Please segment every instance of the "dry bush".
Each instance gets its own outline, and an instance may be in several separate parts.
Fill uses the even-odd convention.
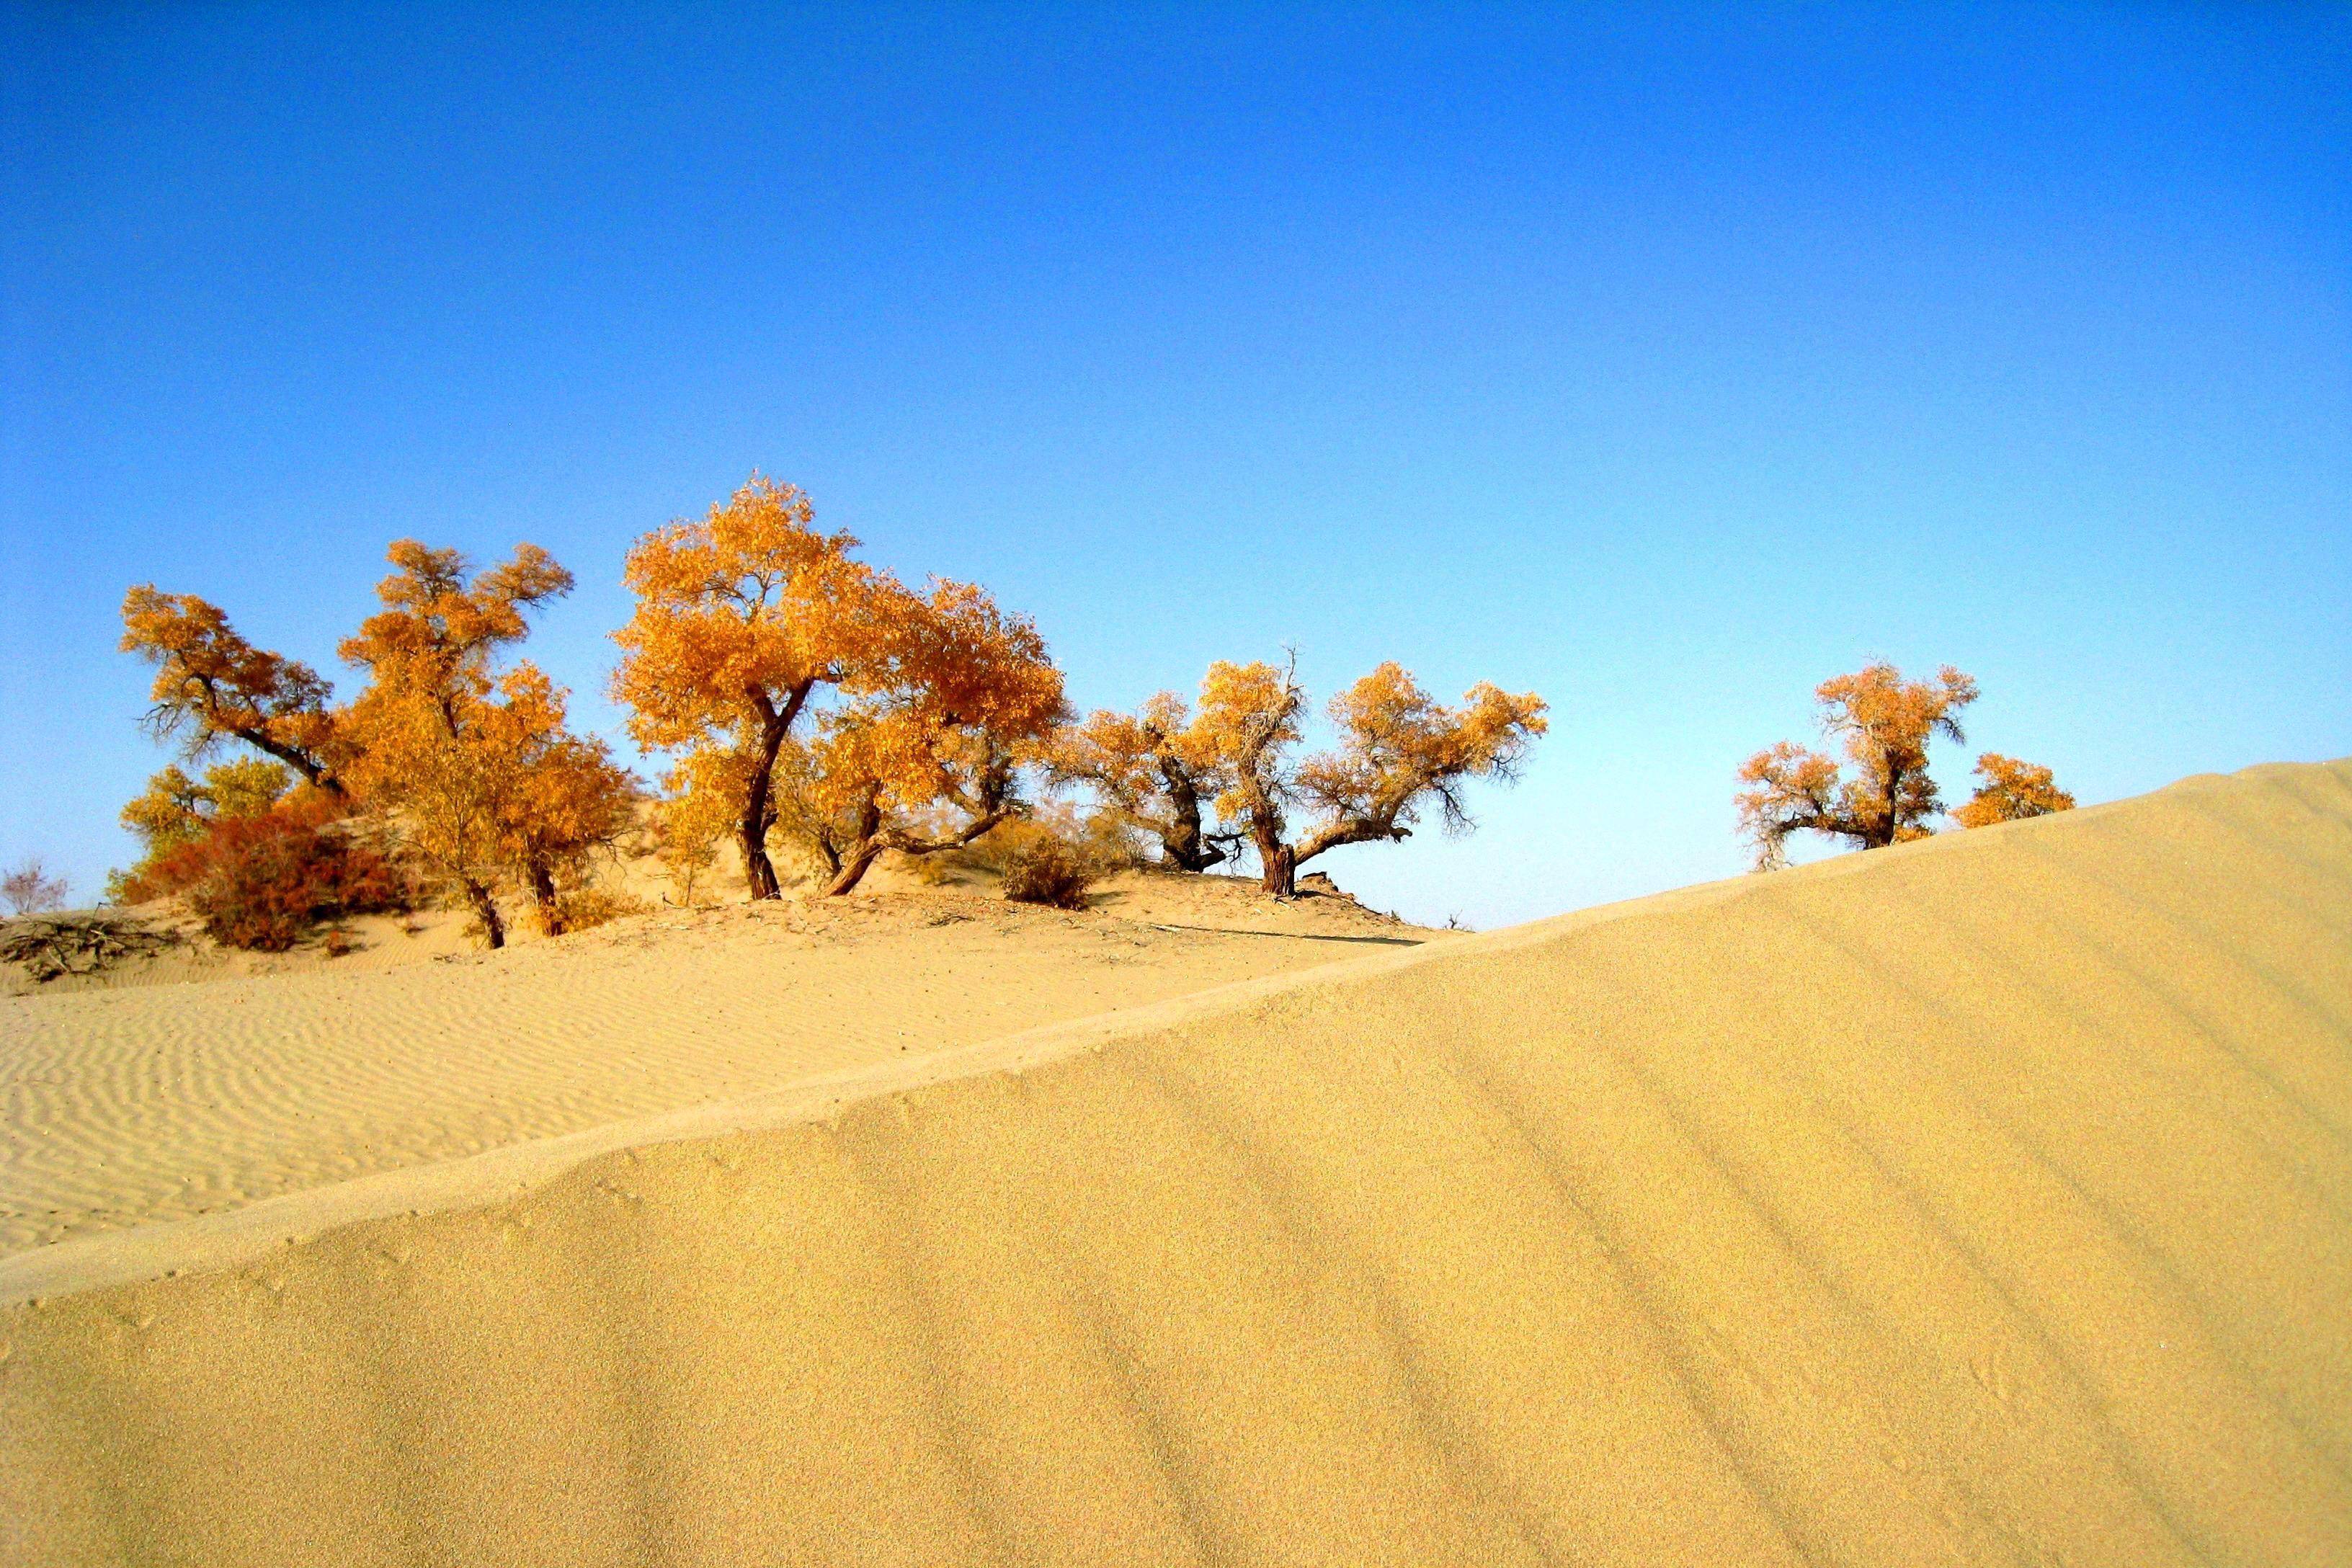
[[[63,879],[49,876],[41,859],[30,857],[0,879],[0,902],[5,902],[13,915],[26,915],[58,910],[63,907],[68,886]]]
[[[1003,896],[1009,900],[1080,910],[1087,907],[1087,892],[1096,877],[1071,846],[1047,832],[1008,857],[1003,875]]]
[[[562,933],[580,932],[624,917],[647,912],[650,907],[642,900],[629,895],[592,887],[582,887],[560,892],[557,899],[557,928]]]
[[[131,891],[141,900],[177,894],[202,921],[208,933],[226,946],[278,952],[294,946],[321,920],[408,908],[412,899],[410,881],[390,859],[310,812],[279,811],[216,822],[199,837],[154,859]]]
[[[1005,822],[975,843],[943,858],[951,863],[1003,876],[1015,863],[1046,840],[1057,841],[1095,879],[1146,865],[1150,859],[1144,836],[1110,811],[1081,812],[1066,805],[1051,804],[1026,816]]]

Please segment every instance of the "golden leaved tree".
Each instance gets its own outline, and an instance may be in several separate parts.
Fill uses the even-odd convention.
[[[199,759],[227,741],[240,741],[296,771],[312,786],[337,797],[346,793],[333,764],[337,742],[334,717],[326,705],[332,689],[310,666],[254,647],[238,634],[220,609],[197,595],[163,594],[149,584],[129,589],[122,608],[124,634],[120,647],[157,667],[146,723],[158,739],[178,740],[186,760]]]
[[[119,816],[123,826],[133,833],[149,857],[194,840],[215,821],[258,815],[270,809],[292,786],[292,774],[283,764],[261,758],[239,758],[208,767],[200,781],[173,764],[151,776],[146,791],[125,805]]]
[[[532,898],[542,931],[563,929],[558,877],[578,874],[592,848],[609,842],[627,826],[636,795],[632,779],[612,763],[602,742],[568,732],[563,692],[529,660],[496,674],[499,652],[529,635],[524,612],[570,591],[572,575],[535,545],[520,545],[509,562],[476,575],[461,553],[404,539],[387,552],[395,571],[377,586],[383,607],[340,647],[343,658],[368,670],[371,683],[342,716],[353,789],[369,805],[397,814],[415,851],[472,909],[490,946],[502,946],[506,932],[495,893],[506,880],[519,883]]]
[[[2074,808],[2074,795],[2057,787],[2052,769],[1993,752],[1979,755],[1974,772],[1984,781],[1970,799],[1952,813],[1954,819],[1968,829],[2043,816]]]
[[[1880,660],[1853,674],[1827,679],[1816,690],[1823,734],[1842,741],[1854,776],[1845,777],[1835,759],[1784,741],[1753,756],[1739,771],[1740,781],[1752,786],[1736,797],[1743,834],[1756,846],[1759,869],[1785,865],[1787,838],[1802,830],[1846,839],[1865,849],[1930,836],[1927,821],[1943,809],[1938,788],[1927,771],[1927,745],[1939,733],[1958,742],[1965,739],[1958,714],[1979,695],[1975,680],[1948,665],[1931,681],[1906,681],[1894,665]]]
[[[815,531],[812,506],[801,490],[756,475],[702,520],[677,521],[645,535],[628,554],[624,579],[638,598],[631,620],[614,636],[625,653],[612,681],[613,697],[630,710],[630,733],[647,749],[686,754],[668,782],[674,799],[685,789],[722,793],[741,851],[752,899],[780,898],[782,889],[766,846],[776,819],[775,774],[785,742],[821,686],[871,689],[884,672],[906,590],[852,556],[853,536]],[[680,819],[707,822],[712,812],[700,804]]]
[[[1133,715],[1101,709],[1055,736],[1044,757],[1047,774],[1055,784],[1089,786],[1115,819],[1156,839],[1165,862],[1187,872],[1202,872],[1230,860],[1244,835],[1235,830],[1218,831],[1213,825],[1214,802],[1235,783],[1231,771],[1194,725],[1188,705],[1180,694],[1163,691],[1153,696]]]
[[[142,858],[128,870],[109,873],[108,898],[112,902],[137,901],[151,894],[143,879],[162,857],[201,837],[217,823],[260,816],[275,807],[293,785],[293,774],[282,764],[264,758],[246,757],[211,765],[198,780],[173,764],[151,776],[146,790],[123,806],[119,818],[142,844]]]
[[[1306,699],[1290,666],[1217,662],[1206,674],[1190,744],[1221,769],[1227,783],[1217,802],[1219,815],[1246,832],[1259,857],[1264,890],[1279,898],[1295,895],[1297,867],[1341,845],[1408,838],[1423,807],[1434,803],[1449,832],[1470,827],[1461,792],[1469,779],[1514,780],[1532,742],[1548,731],[1547,706],[1535,693],[1510,694],[1486,682],[1474,687],[1457,709],[1438,704],[1397,663],[1384,663],[1332,700],[1328,713],[1339,733],[1336,749],[1294,764],[1288,753],[1300,740]],[[1307,807],[1309,824],[1294,840],[1289,816],[1295,806]]]
[[[1785,865],[1787,838],[1798,832],[1816,832],[1868,849],[1929,837],[1929,820],[1943,809],[1938,787],[1927,771],[1927,746],[1936,735],[1964,742],[1958,713],[1979,695],[1975,680],[1948,665],[1932,681],[1906,681],[1893,665],[1880,660],[1853,674],[1825,680],[1816,690],[1824,734],[1843,740],[1851,778],[1832,757],[1784,742],[1755,755],[1738,772],[1746,789],[1736,796],[1742,833],[1755,845],[1759,870]],[[2072,809],[2074,799],[2056,786],[2050,769],[1988,752],[1979,758],[1976,770],[1985,784],[1952,816],[1966,828]]]
[[[897,595],[886,602],[875,647],[881,657],[859,677],[857,693],[823,714],[806,742],[787,742],[776,794],[782,826],[814,851],[826,867],[828,895],[852,890],[885,849],[919,857],[968,845],[1027,808],[1018,788],[1020,771],[1064,718],[1063,680],[1031,620],[1003,612],[976,585],[939,580],[927,595]]]

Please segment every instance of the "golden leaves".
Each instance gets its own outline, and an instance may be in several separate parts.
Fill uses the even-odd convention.
[[[1979,756],[1974,772],[1984,781],[1971,798],[1951,815],[1965,828],[1975,828],[2073,809],[2076,804],[2072,795],[2055,786],[2053,769],[1988,752]]]
[[[1943,809],[1938,788],[1927,771],[1927,746],[1937,734],[1958,742],[1966,739],[1958,714],[1979,695],[1974,679],[1947,664],[1932,681],[1906,681],[1893,665],[1878,660],[1859,672],[1825,680],[1816,690],[1823,733],[1842,738],[1855,775],[1849,779],[1833,759],[1783,742],[1750,759],[1739,771],[1740,780],[1756,787],[1736,795],[1742,833],[1756,845],[1759,870],[1785,865],[1785,841],[1794,833],[1810,830],[1870,848],[1931,837],[1929,820]],[[1952,815],[1966,827],[2072,807],[2072,797],[2056,789],[2049,770],[1986,752],[1976,770],[1988,780],[1976,797]]]

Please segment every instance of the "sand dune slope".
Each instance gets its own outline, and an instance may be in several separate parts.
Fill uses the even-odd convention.
[[[11,1562],[249,1563],[2333,1563],[2352,1562],[2352,763],[2195,779],[2143,799],[1637,903],[1338,970],[1056,1059],[856,1099],[819,1121],[603,1154],[508,1203],[336,1228],[228,1268],[55,1297],[0,1312],[0,1539]]]
[[[782,903],[673,913],[495,952],[457,952],[406,967],[345,968],[0,998],[0,1255],[131,1226],[236,1210],[259,1200],[700,1104],[733,1100],[815,1075],[967,1043],[1433,936],[1376,921],[1342,900],[1308,900],[1277,911],[1231,881],[1127,875],[1083,917],[952,893],[888,898],[822,907]]]

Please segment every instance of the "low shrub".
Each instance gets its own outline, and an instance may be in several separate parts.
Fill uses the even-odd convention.
[[[412,898],[408,880],[390,859],[311,813],[298,810],[223,819],[209,826],[203,835],[156,858],[140,875],[131,891],[141,900],[177,894],[202,921],[208,933],[226,946],[278,952],[294,946],[321,920],[408,908]]]
[[[1007,857],[1003,874],[1003,893],[1006,900],[1075,910],[1087,908],[1087,894],[1094,878],[1076,852],[1057,837],[1046,834],[1034,839]]]
[[[624,893],[618,893],[593,887],[581,887],[558,893],[555,931],[547,934],[568,933],[589,930],[622,917],[646,912],[649,907],[643,900]]]

